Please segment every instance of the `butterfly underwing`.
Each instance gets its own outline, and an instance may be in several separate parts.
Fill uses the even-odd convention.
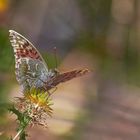
[[[14,51],[15,61],[15,68],[16,78],[20,85],[21,85],[23,93],[31,89],[31,88],[42,89],[46,91],[48,91],[53,88],[57,86],[60,83],[65,82],[74,78],[77,77],[84,75],[90,71],[87,69],[74,70],[63,73],[56,73],[55,70],[48,69],[48,67],[38,50],[35,48],[33,44],[20,34],[13,30],[9,30],[9,33],[10,41]]]

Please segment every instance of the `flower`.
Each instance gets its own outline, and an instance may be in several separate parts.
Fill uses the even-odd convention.
[[[35,125],[33,124],[42,125],[46,127],[47,127],[47,119],[50,115],[51,117],[52,112],[52,108],[50,106],[52,105],[52,101],[48,93],[34,88],[31,89],[31,90],[25,93],[24,92],[24,96],[19,98],[16,98],[15,103],[15,108],[22,113],[23,113],[30,118],[30,124]]]

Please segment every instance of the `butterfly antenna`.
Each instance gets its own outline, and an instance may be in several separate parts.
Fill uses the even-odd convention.
[[[57,47],[52,48],[54,49],[54,53],[55,65],[55,69],[57,69],[58,65],[57,61],[56,48]]]

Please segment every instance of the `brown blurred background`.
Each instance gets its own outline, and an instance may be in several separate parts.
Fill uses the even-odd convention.
[[[15,30],[29,39],[36,47],[40,51],[50,68],[55,68],[55,61],[53,48],[57,46],[57,52],[58,68],[61,72],[79,68],[88,68],[92,70],[92,72],[84,77],[78,78],[58,86],[58,90],[54,93],[53,98],[54,105],[51,107],[54,109],[52,118],[48,118],[48,129],[44,129],[40,127],[36,127],[28,129],[29,137],[30,140],[61,140],[134,140],[140,140],[140,9],[140,0],[39,0],[0,0],[0,140],[6,140],[9,135],[15,135],[15,131],[16,125],[14,116],[6,114],[4,103],[10,101],[16,96],[21,96],[20,88],[16,80],[14,72],[14,58],[13,51],[8,38],[8,30],[11,29]]]

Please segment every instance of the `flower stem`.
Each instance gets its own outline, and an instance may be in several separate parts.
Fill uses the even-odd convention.
[[[19,130],[18,132],[13,139],[14,140],[16,140],[18,136],[22,133],[23,129]]]

